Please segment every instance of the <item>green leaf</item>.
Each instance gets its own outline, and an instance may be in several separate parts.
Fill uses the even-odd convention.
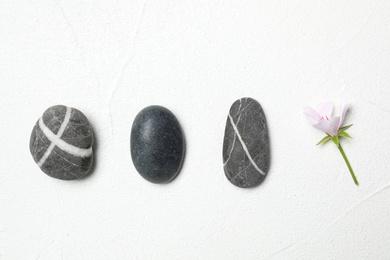
[[[332,141],[338,146],[339,144],[339,139],[337,135],[336,135],[332,137]]]
[[[347,132],[343,131],[341,132],[339,132],[338,135],[341,136],[349,138],[352,138]]]
[[[326,136],[319,141],[316,145],[318,145],[324,143],[332,138],[328,135]]]
[[[344,131],[348,129],[352,126],[354,125],[352,124],[345,126],[339,128],[339,132],[340,132]]]

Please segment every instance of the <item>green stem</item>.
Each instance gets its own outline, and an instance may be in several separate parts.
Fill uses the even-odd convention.
[[[339,150],[342,155],[344,160],[347,165],[353,179],[356,185],[360,185],[359,184],[353,171],[351,166],[345,153],[341,146],[340,142],[337,146]]]

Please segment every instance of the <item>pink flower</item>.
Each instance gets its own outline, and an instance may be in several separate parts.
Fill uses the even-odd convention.
[[[342,126],[348,107],[346,104],[343,104],[340,109],[339,114],[332,116],[333,106],[331,102],[327,102],[319,105],[318,111],[310,107],[304,107],[304,113],[311,122],[314,127],[328,134],[318,142],[317,145],[325,143],[331,140],[335,143],[341,154],[347,166],[356,185],[359,185],[358,181],[351,166],[347,157],[340,143],[340,138],[343,137],[351,138],[352,137],[345,131],[353,125]]]
[[[319,105],[318,111],[310,107],[304,107],[304,113],[310,121],[314,127],[326,133],[330,136],[336,136],[339,130],[343,123],[346,113],[348,109],[348,105],[342,104],[338,115],[332,116],[333,106],[332,102],[326,102]]]

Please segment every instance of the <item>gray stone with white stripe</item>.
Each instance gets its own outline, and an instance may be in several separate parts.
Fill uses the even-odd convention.
[[[47,109],[42,116],[37,122],[33,129],[30,140],[30,151],[34,160],[44,173],[54,178],[65,180],[70,180],[79,179],[89,174],[93,161],[93,152],[92,148],[94,141],[94,136],[92,128],[88,120],[82,112],[76,109],[60,105],[56,105]]]
[[[261,105],[255,100],[251,98],[242,98],[233,103],[230,109],[226,124],[223,148],[223,158],[225,175],[230,182],[236,186],[243,188],[249,188],[259,185],[265,178],[270,166],[270,152],[269,137],[266,119]]]

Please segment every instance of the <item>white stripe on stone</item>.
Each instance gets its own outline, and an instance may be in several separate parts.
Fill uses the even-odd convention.
[[[39,168],[40,167],[44,164],[48,157],[51,153],[55,146],[54,143],[51,143],[50,145],[43,156],[42,157],[38,163]]]
[[[49,147],[38,163],[39,166],[41,167],[45,162],[51,153],[55,146],[55,144],[44,131],[49,132],[54,135],[51,130],[47,128],[43,121],[42,116],[39,121],[39,124],[40,128],[46,136],[51,142],[50,146]],[[69,122],[71,114],[71,108],[67,107],[66,108],[66,113],[63,121],[57,134],[58,137],[60,138],[62,135],[66,127]]]
[[[234,138],[232,144],[231,150],[230,151],[228,157],[224,163],[224,166],[226,166],[226,165],[230,159],[235,146],[236,141],[237,137],[236,133],[234,136]],[[239,123],[242,113],[241,112],[237,120],[237,124]],[[240,101],[240,105],[238,110],[240,110],[241,106],[241,99]]]
[[[67,107],[67,108],[64,120],[61,125],[59,130],[57,134],[54,134],[44,123],[41,117],[39,121],[39,126],[42,131],[51,143],[49,147],[43,156],[38,163],[39,167],[43,165],[51,153],[55,146],[59,147],[62,150],[74,156],[81,157],[88,157],[92,155],[92,147],[87,149],[79,148],[70,144],[66,143],[61,137],[67,126],[69,122],[71,115],[71,108]]]
[[[244,150],[249,160],[253,166],[261,175],[265,175],[265,174],[257,165],[254,161],[249,152],[240,134],[238,129],[233,120],[233,119],[229,113],[229,116],[230,122]]]

